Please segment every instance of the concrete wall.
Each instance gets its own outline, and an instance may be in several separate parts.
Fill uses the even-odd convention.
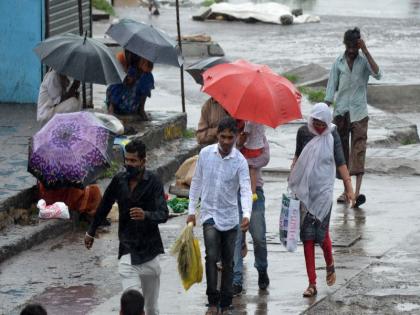
[[[42,74],[41,64],[33,49],[43,38],[44,0],[1,0],[0,5],[0,102],[19,103],[36,103]]]
[[[405,112],[420,112],[420,84],[414,84],[406,85],[402,84],[398,85],[379,85],[373,84],[368,86],[368,95],[367,93],[368,103],[381,109],[389,111],[398,113]]]

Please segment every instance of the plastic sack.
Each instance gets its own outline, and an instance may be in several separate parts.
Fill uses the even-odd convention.
[[[173,255],[177,255],[178,269],[183,285],[185,290],[187,290],[195,283],[199,283],[202,281],[203,271],[203,267],[201,259],[201,253],[200,249],[199,240],[193,236],[193,224],[189,223],[182,231],[180,235],[172,247],[171,252]]]
[[[196,166],[198,159],[198,155],[196,155],[184,161],[175,174],[176,182],[179,187],[179,185],[183,185],[190,186],[191,184],[192,178],[195,172]]]
[[[297,244],[299,240],[300,228],[300,201],[288,195],[283,194],[281,211],[279,223],[280,239],[281,242],[286,248],[289,252],[294,252],[297,248]]]
[[[70,219],[70,215],[68,207],[65,203],[61,202],[55,202],[54,204],[47,206],[45,201],[44,199],[40,199],[37,204],[37,208],[39,209],[39,218],[42,219]]]

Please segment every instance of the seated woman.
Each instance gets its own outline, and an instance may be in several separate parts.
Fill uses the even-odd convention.
[[[106,103],[109,113],[119,115],[138,114],[142,120],[149,120],[145,110],[146,97],[151,97],[151,90],[154,89],[154,79],[151,72],[153,69],[153,63],[126,50],[123,54],[116,55],[123,66],[127,73],[127,75],[123,82],[124,83],[111,85],[107,88],[106,95]]]
[[[82,214],[86,214],[88,217],[93,218],[100,203],[102,198],[102,195],[99,186],[95,184],[89,185],[85,188],[81,189],[69,187],[63,188],[47,189],[43,184],[39,182],[38,184],[39,196],[40,199],[44,199],[48,206],[56,202],[63,202],[67,205],[70,210],[78,212]]]
[[[40,87],[37,105],[37,120],[43,124],[47,122],[57,113],[66,113],[80,111],[82,106],[79,100],[79,96],[78,89],[81,83],[75,79],[71,85],[68,77],[59,73],[52,69],[50,69],[45,75]]]

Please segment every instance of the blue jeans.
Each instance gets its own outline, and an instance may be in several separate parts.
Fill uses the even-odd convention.
[[[232,229],[227,231],[219,231],[214,227],[214,223],[208,219],[203,225],[203,230],[206,256],[205,259],[205,263],[207,286],[206,295],[207,293],[209,305],[215,306],[220,305],[220,307],[227,307],[232,304],[233,290],[232,286],[233,272],[233,258],[236,238],[238,227]],[[217,289],[217,277],[218,273],[216,263],[221,259],[223,267],[222,271],[221,288],[220,293]]]
[[[254,265],[258,272],[265,272],[268,266],[267,257],[266,232],[265,211],[265,199],[262,187],[257,187],[258,200],[254,202],[250,222],[250,228],[249,230],[253,240],[255,262]],[[234,266],[233,285],[242,285],[243,275],[243,259],[241,255],[242,240],[243,236],[242,232],[239,228],[235,245],[234,260]],[[241,206],[239,203],[239,216],[241,222],[243,214]]]

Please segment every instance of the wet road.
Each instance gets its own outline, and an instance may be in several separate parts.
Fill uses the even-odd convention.
[[[337,56],[343,52],[342,37],[347,29],[356,26],[360,27],[369,49],[383,72],[383,79],[377,83],[420,83],[420,16],[410,13],[410,0],[390,0],[384,4],[380,1],[369,1],[367,5],[363,0],[353,1],[320,1],[296,1],[307,5],[312,2],[312,11],[316,14],[322,14],[320,23],[286,26],[263,24],[265,23],[248,24],[240,22],[218,22],[214,21],[202,22],[192,21],[191,16],[197,12],[197,8],[181,7],[181,34],[208,34],[222,46],[227,57],[233,60],[244,58],[256,63],[268,64],[275,72],[281,73],[299,66],[313,62],[329,68]],[[178,68],[155,65],[154,74],[156,87],[152,98],[147,100],[146,108],[151,110],[164,108],[177,111],[181,111],[179,72]],[[121,7],[116,10],[119,17],[126,17],[147,22],[162,28],[172,35],[176,35],[175,9],[167,7],[161,9],[162,14],[158,17],[148,15],[147,9],[140,7]],[[207,97],[189,75],[185,72],[185,92],[189,127],[196,127],[201,106]],[[96,104],[102,105],[105,97],[105,87],[97,86]],[[102,35],[110,23],[95,23],[94,35]],[[343,15],[348,8],[355,16]],[[190,64],[196,59],[186,58],[186,65]],[[369,11],[358,10],[365,5]],[[370,16],[360,16],[364,13]]]
[[[394,177],[370,175],[366,177],[365,186],[368,202],[363,209],[355,210],[340,206],[335,207],[331,222],[331,233],[334,244],[335,259],[337,268],[337,284],[331,288],[326,286],[324,279],[325,275],[322,252],[317,247],[318,297],[311,300],[303,299],[301,295],[307,284],[302,247],[300,245],[296,253],[287,253],[279,243],[277,235],[281,193],[285,191],[286,179],[281,176],[265,176],[266,184],[267,212],[266,216],[269,257],[269,274],[271,278],[271,284],[268,292],[258,292],[257,273],[253,267],[252,245],[249,237],[249,252],[245,262],[245,284],[246,294],[234,300],[235,314],[296,314],[306,310],[312,304],[333,293],[370,264],[378,262],[383,255],[418,230],[420,219],[418,215],[420,194],[417,177]],[[95,309],[91,314],[114,315],[118,309],[118,300],[121,288],[117,272],[117,250],[116,223],[109,233],[102,233],[91,251],[85,250],[82,244],[83,230],[70,233],[59,239],[48,241],[1,264],[0,285],[0,314],[14,314],[13,310],[30,298],[45,303],[51,315],[76,314],[86,314]],[[189,291],[184,292],[177,274],[175,258],[166,254],[161,256],[161,264],[162,268],[160,305],[162,314],[203,314],[205,307],[205,282],[193,286]],[[160,226],[166,250],[171,246],[184,223],[185,217],[180,217]],[[336,196],[341,192],[341,184],[336,182]],[[200,228],[195,230],[201,239]]]

